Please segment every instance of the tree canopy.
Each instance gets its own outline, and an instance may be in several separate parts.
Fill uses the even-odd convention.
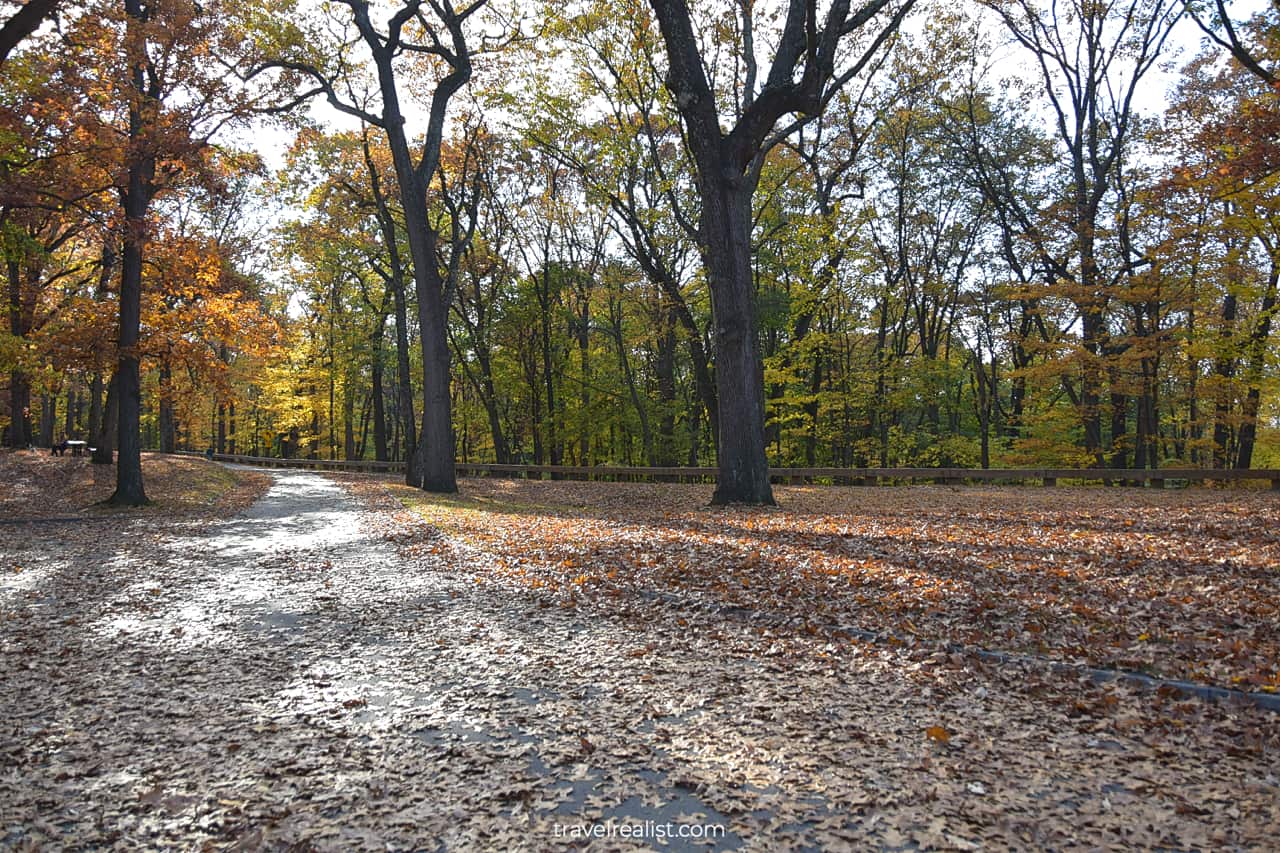
[[[531,12],[506,2],[217,2],[110,0],[92,3],[8,4],[0,33],[0,228],[8,321],[0,335],[0,426],[10,447],[82,437],[119,464],[118,502],[146,501],[137,458],[142,448],[405,461],[410,484],[453,491],[455,462],[719,466],[717,501],[771,503],[768,466],[1263,466],[1280,464],[1280,406],[1274,330],[1280,272],[1279,21],[1274,5],[1253,19],[1233,18],[1229,5],[1150,0],[1098,3],[986,2],[962,9],[888,0],[864,3],[580,0]],[[1172,45],[1199,40],[1199,50],[1178,57]]]

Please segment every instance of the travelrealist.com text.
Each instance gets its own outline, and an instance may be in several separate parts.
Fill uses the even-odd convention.
[[[559,839],[598,839],[611,838],[664,840],[669,839],[682,839],[687,840],[724,838],[727,828],[719,824],[685,823],[647,821],[599,822],[560,824],[554,824],[554,836]]]

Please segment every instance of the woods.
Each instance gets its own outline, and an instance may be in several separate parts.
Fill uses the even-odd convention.
[[[144,503],[139,451],[187,449],[338,459],[408,460],[408,484],[433,491],[456,491],[455,462],[720,466],[717,502],[772,503],[768,466],[952,466],[1263,467],[1280,465],[1274,321],[1280,269],[1275,8],[1249,21],[1224,4],[1205,8],[1164,0],[1049,5],[1027,0],[945,8],[926,3],[705,3],[584,0],[531,16],[496,0],[465,4],[334,2],[304,10],[285,0],[230,4],[130,0],[122,3],[11,5],[4,33],[23,31],[0,65],[0,204],[9,324],[0,335],[0,425],[11,448],[81,437],[118,465],[118,503]]]

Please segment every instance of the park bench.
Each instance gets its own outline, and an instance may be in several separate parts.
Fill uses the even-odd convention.
[[[53,455],[62,456],[70,449],[72,456],[80,456],[84,454],[87,449],[87,442],[80,440],[65,440],[51,446],[51,451]]]

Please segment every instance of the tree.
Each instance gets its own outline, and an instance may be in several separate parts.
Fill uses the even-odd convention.
[[[97,37],[104,52],[119,38],[126,61],[124,68],[113,67],[114,53],[98,58],[114,77],[123,127],[116,126],[120,138],[122,179],[117,186],[123,218],[119,308],[118,363],[114,382],[118,408],[117,488],[108,502],[114,505],[139,505],[148,502],[142,482],[140,421],[141,405],[140,350],[143,264],[152,226],[149,215],[153,201],[189,171],[199,172],[214,135],[276,102],[274,87],[255,90],[236,84],[233,69],[252,65],[258,40],[246,38],[242,27],[260,11],[254,4],[196,3],[189,0],[125,0],[122,19],[113,3],[103,7],[100,15],[87,14],[81,21],[87,25],[86,37]]]
[[[1086,450],[1096,465],[1103,465],[1102,401],[1108,349],[1106,311],[1115,286],[1126,279],[1139,259],[1130,254],[1108,255],[1103,244],[1107,237],[1107,201],[1114,201],[1137,118],[1134,99],[1142,80],[1156,65],[1181,8],[1174,0],[1120,0],[1102,3],[1079,0],[1046,6],[1035,0],[990,3],[1014,41],[1026,52],[1036,68],[1065,163],[1066,190],[1050,222],[1037,223],[1027,214],[1019,215],[1027,230],[1038,234],[1056,227],[1065,233],[1071,250],[1063,254],[1042,252],[1042,262],[1079,312],[1081,345],[1073,361],[1078,365],[1079,391],[1064,384],[1078,403]],[[1123,214],[1111,212],[1117,221]]]
[[[1268,59],[1248,43],[1246,35],[1242,33],[1242,27],[1232,19],[1226,0],[1213,0],[1203,5],[1195,0],[1183,0],[1185,8],[1197,25],[1213,43],[1228,51],[1243,68],[1267,85],[1280,92],[1280,78],[1274,69],[1267,67]],[[1272,12],[1278,11],[1276,4],[1272,2]],[[1273,40],[1276,22],[1272,20]]]
[[[471,79],[474,47],[468,44],[466,24],[489,0],[474,0],[458,10],[449,2],[431,3],[429,15],[421,0],[409,0],[398,5],[381,32],[374,24],[366,0],[339,0],[347,7],[359,37],[372,58],[381,110],[376,112],[339,95],[341,71],[325,71],[320,64],[285,58],[272,64],[308,74],[335,108],[383,130],[391,152],[413,266],[421,338],[424,409],[418,449],[407,468],[406,482],[430,491],[455,492],[457,488],[454,466],[455,445],[452,424],[450,384],[450,350],[447,332],[448,312],[444,280],[436,254],[440,237],[429,216],[427,193],[439,164],[449,102]],[[426,132],[419,142],[412,143],[405,124],[397,66],[404,56],[430,59],[441,73],[431,89]],[[418,29],[423,41],[412,41],[405,29],[412,24]]]
[[[854,11],[846,0],[836,0],[821,17],[816,3],[788,0],[768,72],[757,88],[757,12],[753,4],[741,3],[734,71],[728,81],[709,73],[687,0],[649,0],[662,32],[668,61],[666,82],[685,125],[685,142],[696,169],[700,201],[699,237],[713,300],[720,433],[718,482],[712,503],[773,504],[764,440],[764,408],[751,257],[752,201],[766,153],[820,113],[837,92],[882,49],[915,1],[903,0],[869,43],[856,52],[852,62],[843,61],[852,35],[870,31],[880,14],[892,8],[891,0],[872,0]],[[731,104],[725,104],[724,88],[731,89]],[[794,117],[779,129],[777,124],[789,114]]]
[[[31,35],[43,24],[56,15],[62,0],[27,0],[20,9],[7,18],[0,27],[0,66],[4,63],[12,51],[24,40]]]

